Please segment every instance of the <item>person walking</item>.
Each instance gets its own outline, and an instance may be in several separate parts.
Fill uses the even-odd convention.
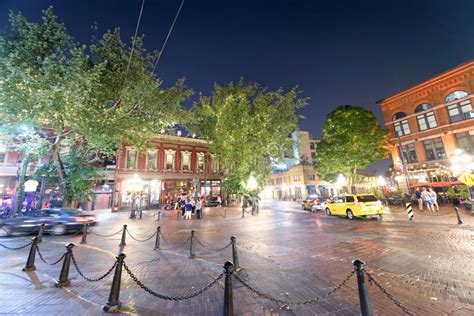
[[[416,188],[415,192],[415,196],[418,202],[418,206],[420,211],[423,211],[423,200],[421,196],[421,193],[419,188]]]
[[[190,201],[191,200],[187,200],[184,205],[185,211],[184,219],[189,220],[191,219],[192,211],[192,205]]]
[[[201,200],[199,199],[196,201],[195,208],[197,219],[201,220],[202,218],[202,207]]]
[[[425,206],[427,206],[427,209],[431,212],[433,212],[431,196],[430,192],[427,191],[424,187],[421,193],[421,197]]]
[[[429,188],[429,191],[431,198],[432,205],[433,211],[439,212],[439,206],[437,202],[437,193],[432,189],[434,188]]]
[[[217,200],[217,206],[221,207],[222,205],[222,201],[220,195],[218,195],[217,198],[216,202]]]

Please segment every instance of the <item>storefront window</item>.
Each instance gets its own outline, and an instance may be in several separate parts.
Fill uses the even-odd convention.
[[[441,139],[440,137],[429,140],[427,140],[423,141],[426,156],[427,160],[437,160],[446,159],[446,155],[443,144]]]

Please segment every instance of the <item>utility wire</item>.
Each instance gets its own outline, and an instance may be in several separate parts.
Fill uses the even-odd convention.
[[[160,51],[156,61],[152,70],[152,73],[154,73],[158,63],[162,55],[168,40],[171,34],[178,17],[183,6],[184,2],[184,0],[182,0],[182,1],[178,10],[176,14],[172,24],[167,35],[162,47]]]

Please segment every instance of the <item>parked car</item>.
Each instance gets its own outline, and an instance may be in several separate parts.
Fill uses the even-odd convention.
[[[204,205],[206,207],[216,207],[218,206],[217,197],[209,197],[209,198],[205,200]]]
[[[325,205],[325,201],[320,197],[312,197],[314,198],[309,198],[303,201],[302,204],[302,209],[314,212],[316,211],[320,211],[324,210]]]
[[[45,230],[54,235],[62,235],[66,233],[80,230],[84,224],[92,225],[96,223],[94,216],[82,210],[69,208],[47,208],[49,209],[34,210],[24,214],[18,214],[17,216],[5,219],[0,227],[0,235],[5,236],[15,234],[32,234],[38,232],[42,224],[45,224]]]
[[[363,194],[358,194],[354,195],[344,195],[338,196],[326,205],[325,212],[327,216],[334,215],[339,215],[344,216],[352,220],[356,217],[365,217],[378,216],[380,219],[383,214],[384,208],[380,200],[376,199],[378,198],[373,195]]]

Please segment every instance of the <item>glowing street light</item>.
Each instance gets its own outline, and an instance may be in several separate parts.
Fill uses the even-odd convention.
[[[251,191],[253,191],[257,189],[258,185],[257,180],[252,175],[248,178],[247,183],[247,188]]]
[[[336,184],[337,187],[341,188],[347,184],[347,179],[343,176],[345,175],[340,174],[337,179]]]
[[[456,148],[453,156],[451,159],[451,169],[453,172],[453,176],[458,176],[463,173],[468,172],[468,173],[474,170],[474,163],[473,163],[471,155],[465,153],[463,150]]]
[[[376,181],[377,186],[385,186],[386,184],[386,180],[381,176],[379,176]]]

